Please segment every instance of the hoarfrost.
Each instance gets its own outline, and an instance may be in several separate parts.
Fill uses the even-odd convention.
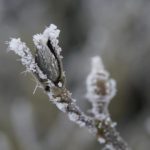
[[[57,102],[55,103],[58,109],[64,112],[66,112],[66,111],[68,104],[66,103],[61,103]]]
[[[100,144],[104,144],[106,141],[104,138],[100,137],[99,136],[98,141]]]
[[[75,114],[77,113],[69,112],[68,116],[69,114],[69,119],[74,122],[75,122],[79,119],[79,115]]]
[[[12,38],[8,44],[9,44],[8,49],[11,51],[13,51],[22,58],[21,59],[22,64],[26,66],[27,71],[31,71],[35,72],[36,70],[35,71],[35,66],[36,66],[31,53],[29,49],[24,42],[21,42],[20,38]]]

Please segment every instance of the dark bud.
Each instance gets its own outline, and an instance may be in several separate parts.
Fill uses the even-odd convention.
[[[42,49],[38,49],[36,50],[35,61],[41,70],[46,76],[47,74],[47,78],[50,80],[57,86],[60,81],[61,83],[62,77],[62,65],[61,61],[59,57],[50,40],[48,40],[47,43],[47,45],[42,47]]]

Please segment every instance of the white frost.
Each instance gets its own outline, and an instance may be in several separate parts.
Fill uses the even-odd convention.
[[[8,49],[11,51],[13,51],[22,58],[21,59],[22,64],[26,66],[28,72],[29,71],[35,72],[35,67],[36,65],[31,53],[29,49],[24,42],[21,42],[20,38],[12,38],[8,44],[9,44]]]
[[[18,55],[21,57],[21,63],[25,66],[27,71],[34,73],[36,73],[34,72],[38,73],[39,77],[42,79],[47,79],[47,76],[43,74],[43,73],[40,69],[35,62],[35,61],[31,53],[29,48],[27,47],[25,43],[20,40],[20,38],[13,38],[9,41],[11,42],[8,42],[9,46],[8,45],[8,50],[13,51]]]
[[[75,122],[79,119],[79,115],[75,114],[77,113],[69,112],[69,114],[68,115],[70,120],[74,122]]]
[[[102,150],[117,150],[115,149],[114,148],[112,144],[106,144],[104,149]]]
[[[100,57],[98,56],[96,56],[92,58],[92,69],[91,74],[101,73],[99,74],[101,74],[101,78],[107,79],[109,77],[109,73],[105,70],[103,63]]]
[[[50,40],[52,45],[56,51],[58,55],[60,55],[61,49],[58,44],[59,42],[57,38],[59,37],[60,32],[61,31],[56,28],[58,27],[52,24],[50,26],[46,28],[42,34],[37,34],[33,36],[33,41],[35,45],[38,49],[42,49],[43,47],[47,46],[47,43],[48,39]]]
[[[64,112],[66,112],[66,111],[68,104],[67,103],[63,103],[57,102],[55,103],[58,109]]]
[[[105,70],[104,66],[100,57],[97,56],[92,58],[92,68],[90,73],[87,78],[86,82],[87,88],[87,96],[86,94],[87,99],[91,102],[93,109],[92,107],[92,112],[96,118],[102,119],[107,117],[108,111],[108,106],[112,98],[115,96],[116,92],[116,84],[115,80],[109,78],[109,73]]]
[[[78,120],[75,122],[81,127],[87,126],[86,125],[86,123],[82,121]]]
[[[104,144],[106,141],[104,138],[100,137],[99,136],[98,141],[100,144]]]
[[[57,29],[57,26],[53,24],[52,24],[44,30],[43,35],[48,38],[55,39],[57,39],[59,37],[60,31],[61,30]]]

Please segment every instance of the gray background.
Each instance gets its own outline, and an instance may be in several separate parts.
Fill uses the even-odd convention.
[[[32,40],[32,35],[41,32],[51,23],[56,24],[61,31],[60,38],[60,45],[63,50],[64,62],[64,67],[66,71],[67,79],[67,85],[77,100],[78,105],[86,112],[90,107],[89,103],[85,99],[84,95],[86,91],[85,84],[86,77],[90,70],[90,60],[92,56],[101,55],[105,65],[111,75],[117,82],[118,91],[110,106],[110,110],[113,120],[118,122],[117,128],[132,148],[136,150],[148,150],[150,146],[150,67],[150,1],[146,0],[48,0],[0,0],[0,92],[0,150],[92,150],[90,149],[99,150],[100,147],[94,136],[93,136],[85,129],[80,128],[72,122],[53,105],[49,102],[47,97],[40,88],[33,96],[33,91],[36,84],[33,78],[30,74],[25,75],[21,73],[26,69],[17,61],[18,57],[11,53],[7,53],[7,46],[4,41],[8,41],[11,37],[20,37],[31,49],[33,53],[35,52]]]

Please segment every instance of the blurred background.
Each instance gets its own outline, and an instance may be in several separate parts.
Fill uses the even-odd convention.
[[[39,88],[33,96],[33,92],[36,85],[35,81],[30,74],[21,74],[25,69],[18,61],[18,57],[12,53],[8,53],[6,42],[12,37],[20,37],[31,49],[33,53],[35,52],[32,40],[32,35],[43,31],[45,27],[52,23],[56,24],[61,31],[60,38],[60,45],[63,49],[64,63],[64,67],[66,71],[67,79],[67,85],[77,100],[78,105],[86,112],[91,106],[85,99],[85,82],[87,74],[90,72],[90,61],[92,56],[99,55],[101,56],[107,69],[111,75],[117,82],[118,91],[110,106],[110,112],[114,121],[117,121],[118,125],[117,127],[121,134],[124,138],[134,150],[148,150],[150,146],[150,54],[150,0],[57,0],[0,0],[0,92],[0,150],[86,150],[99,150],[100,146],[96,140],[86,129],[80,128],[69,120],[66,115],[61,112],[52,104],[48,101],[48,97]]]

